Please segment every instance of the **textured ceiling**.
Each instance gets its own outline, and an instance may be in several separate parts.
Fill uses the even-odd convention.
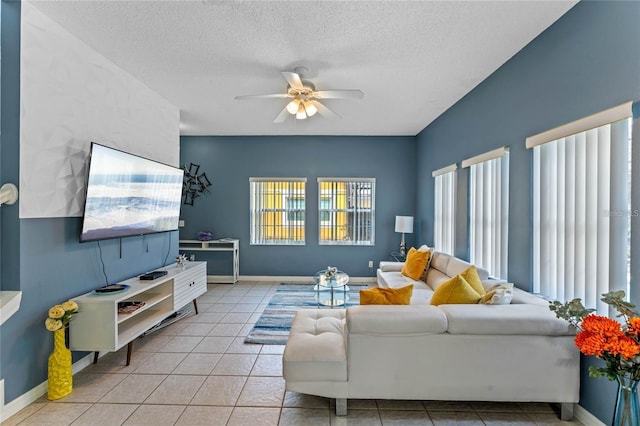
[[[415,135],[509,59],[574,5],[574,1],[172,1],[35,1],[31,3],[70,32],[181,109],[181,135]],[[273,120],[286,104],[283,99],[235,100],[236,95],[286,92],[286,83],[279,71],[291,71],[299,65],[308,69],[306,76],[319,90],[360,89],[366,94],[363,100],[323,100],[342,120],[328,120],[318,115],[306,120],[287,119],[284,123],[274,125]]]

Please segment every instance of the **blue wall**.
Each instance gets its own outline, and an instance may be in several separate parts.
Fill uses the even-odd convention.
[[[415,137],[338,137],[308,136],[266,137],[181,137],[181,161],[187,165],[191,162],[199,164],[213,184],[209,195],[195,200],[194,206],[183,206],[181,218],[185,220],[185,227],[181,231],[181,239],[193,239],[198,231],[211,230],[215,237],[234,237],[240,239],[240,271],[241,275],[294,276],[307,276],[329,265],[336,266],[355,277],[374,276],[374,271],[368,268],[368,261],[388,260],[390,251],[399,249],[400,235],[394,232],[395,215],[415,215]],[[376,246],[318,246],[317,177],[376,177]],[[306,194],[306,246],[253,246],[249,244],[249,177],[307,177]],[[209,261],[209,275],[230,275],[229,259],[220,260],[220,255],[197,252],[197,257]],[[412,244],[414,239],[409,238],[407,243]]]
[[[53,346],[53,334],[45,330],[44,323],[49,308],[70,298],[87,292],[105,283],[96,242],[79,244],[81,218],[18,219],[18,204],[1,207],[1,223],[2,249],[0,263],[2,290],[19,290],[23,291],[21,306],[17,313],[0,327],[0,379],[5,379],[5,403],[9,402],[47,380],[47,360]],[[1,48],[2,58],[1,89],[2,121],[1,160],[2,182],[18,183],[19,137],[20,2],[1,1],[2,31]],[[159,267],[173,260],[177,253],[178,231],[142,237],[123,238],[121,248],[119,239],[101,242],[103,258],[109,282],[116,282]],[[74,362],[87,353],[74,352]]]
[[[524,147],[526,137],[627,101],[640,100],[640,2],[588,2],[582,1],[492,75],[420,133],[417,137],[418,220],[425,224],[433,224],[433,170],[502,146],[510,146],[510,190],[508,259],[509,279],[524,289],[531,289],[532,227],[531,221],[532,165],[532,152]],[[610,423],[613,403],[612,386],[603,379],[591,379],[582,374],[581,399],[583,407],[606,423]],[[466,235],[458,236],[456,254],[468,259],[468,245]],[[421,241],[433,242],[433,225],[421,227]],[[462,201],[466,201],[466,171],[461,171],[459,178]],[[466,215],[459,215],[457,229],[466,229]],[[631,288],[640,291],[637,277]],[[633,164],[634,170],[640,170],[640,164]]]

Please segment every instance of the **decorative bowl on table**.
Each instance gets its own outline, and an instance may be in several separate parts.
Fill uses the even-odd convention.
[[[212,240],[213,236],[214,235],[210,232],[205,231],[201,231],[197,233],[197,239],[201,241],[208,241]]]

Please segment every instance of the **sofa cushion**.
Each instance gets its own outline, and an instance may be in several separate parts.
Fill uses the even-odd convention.
[[[460,274],[472,265],[469,263],[460,259],[447,254],[438,252],[434,252],[432,256],[431,267],[437,269],[450,277]],[[488,271],[482,268],[476,267],[479,276],[481,280],[485,280],[489,278],[489,274]]]
[[[431,305],[452,304],[464,304],[477,303],[481,297],[461,275],[456,275],[456,276],[443,283],[435,290],[430,302]]]
[[[401,271],[404,264],[403,262],[387,261],[381,261],[379,264],[379,269],[383,272],[391,271],[395,271],[399,272]]]
[[[394,288],[403,287],[412,284],[414,285],[414,291],[417,289],[427,289],[429,288],[426,283],[418,280],[414,280],[401,274],[399,271],[384,272],[378,269],[377,274],[378,287]]]
[[[387,288],[375,287],[370,289],[360,290],[359,294],[360,296],[360,304],[363,305],[373,304],[382,305],[406,305],[410,304],[413,289],[413,285],[408,285],[408,286],[397,288]]]
[[[407,255],[406,260],[402,269],[401,273],[415,280],[419,280],[422,275],[428,261],[430,254],[430,250],[422,251],[417,250],[412,246]]]
[[[481,296],[485,295],[485,290],[477,271],[477,269],[473,264],[464,271],[459,275]]]
[[[496,335],[569,335],[574,334],[566,321],[559,319],[545,306],[525,304],[495,305],[476,304],[472,305],[458,305],[451,304],[437,306],[447,317],[448,326],[447,331],[451,334]]]
[[[349,334],[387,335],[392,334],[407,336],[418,334],[439,334],[447,331],[447,320],[443,312],[434,306],[416,305],[360,305],[347,308],[346,321],[346,326]]]

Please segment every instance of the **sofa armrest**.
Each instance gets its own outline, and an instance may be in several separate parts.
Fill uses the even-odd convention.
[[[347,308],[346,317],[346,323],[349,334],[385,335],[432,334],[444,333],[447,329],[447,320],[445,314],[434,306],[416,305],[360,305]]]
[[[379,264],[379,268],[382,272],[386,272],[395,271],[400,272],[404,266],[404,262],[382,261]]]

